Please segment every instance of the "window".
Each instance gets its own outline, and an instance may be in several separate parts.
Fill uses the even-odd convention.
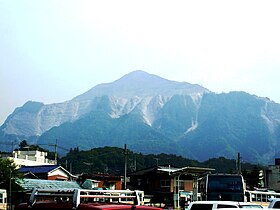
[[[191,210],[212,210],[212,208],[213,204],[193,204],[191,208]]]
[[[184,190],[184,184],[185,184],[184,180],[179,180],[179,190]]]
[[[171,181],[169,180],[161,180],[160,183],[160,187],[162,192],[169,192],[171,187]]]
[[[171,180],[161,180],[160,182],[160,186],[163,187],[170,187],[171,186],[170,181]]]
[[[279,201],[275,202],[275,203],[273,207],[274,208],[280,208],[280,202]]]
[[[237,206],[233,205],[223,204],[219,204],[218,203],[217,208],[237,208]]]

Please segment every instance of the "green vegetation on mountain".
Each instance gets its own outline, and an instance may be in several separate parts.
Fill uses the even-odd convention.
[[[197,129],[185,136],[181,142],[186,147],[191,147],[191,157],[196,159],[199,153],[199,159],[202,160],[209,158],[209,153],[218,156],[233,157],[238,152],[243,153],[245,160],[252,160],[252,162],[261,162],[263,155],[269,151],[270,146],[269,144],[271,137],[268,127],[261,114],[262,106],[264,106],[264,101],[255,98],[248,94],[240,92],[234,92],[227,94],[208,94],[204,96],[198,114],[198,119],[199,125]],[[202,153],[203,149],[207,148],[206,152]]]
[[[76,147],[69,152],[66,156],[59,159],[59,163],[74,174],[89,173],[87,174],[96,173],[106,173],[116,175],[124,175],[124,149],[116,147],[109,147],[97,148],[85,151],[81,151]],[[127,150],[127,171],[128,173],[158,165],[172,166],[180,168],[181,167],[203,167],[214,168],[216,173],[236,173],[236,160],[232,159],[227,159],[223,157],[213,158],[203,162],[199,162],[195,160],[187,159],[181,156],[166,154],[151,154],[145,155],[141,153],[136,153],[130,150]],[[259,179],[253,179],[252,173],[256,175],[263,166],[256,165],[248,163],[242,163],[241,168],[245,178],[250,180],[250,184],[256,186]]]

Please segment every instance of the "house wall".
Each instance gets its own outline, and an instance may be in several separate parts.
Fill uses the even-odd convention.
[[[267,187],[268,189],[272,189],[276,191],[280,191],[280,165],[272,165],[274,166],[269,166],[269,167],[266,173],[267,179]]]
[[[174,192],[174,177],[171,181],[170,192]]]
[[[120,181],[110,181],[111,185],[110,184],[111,188],[109,189],[116,190],[122,190],[122,182]],[[107,181],[101,181],[98,183],[98,187],[100,188],[107,187],[105,186]],[[112,183],[114,183],[114,186],[112,186]]]
[[[59,169],[56,170],[52,172],[48,173],[48,180],[68,180],[66,181],[70,180],[70,178],[68,174],[59,168]]]
[[[193,181],[191,180],[185,180],[184,187],[184,191],[193,191]]]
[[[69,181],[69,178],[64,176],[58,175],[51,175],[53,176],[48,176],[48,180],[62,180]]]
[[[119,180],[116,184],[116,190],[121,190],[122,188],[122,182],[120,181]]]
[[[192,191],[193,189],[193,181],[191,180],[186,180],[185,178],[184,183],[184,191]],[[170,192],[172,192],[173,194],[174,190],[174,179],[173,177],[171,181]]]

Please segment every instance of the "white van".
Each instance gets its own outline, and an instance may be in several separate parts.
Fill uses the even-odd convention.
[[[258,209],[263,208],[261,205],[249,203],[242,202],[228,201],[196,201],[189,204],[188,210],[207,210],[220,209],[218,210],[225,209],[230,209],[243,208]]]

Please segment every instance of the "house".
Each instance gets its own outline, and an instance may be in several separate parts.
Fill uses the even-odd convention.
[[[73,175],[61,166],[55,165],[42,165],[40,166],[22,166],[19,170],[19,172],[23,173],[25,178],[41,179],[46,180],[52,180],[71,181],[77,179],[77,177]]]
[[[34,188],[39,189],[81,189],[80,185],[75,181],[66,181],[52,180],[32,179],[26,178],[21,179],[17,180],[17,183],[21,186],[22,190],[16,192],[12,192],[12,206],[18,205],[19,203],[26,202],[30,199],[30,194]]]
[[[122,190],[122,181],[123,177],[104,173],[99,173],[97,174],[84,174],[79,177],[80,182],[83,183],[82,186],[88,189],[95,189],[100,188],[104,189],[117,190]]]
[[[265,187],[272,190],[279,192],[280,190],[280,158],[276,158],[275,160],[275,164],[273,165],[269,165],[267,169],[265,171],[265,181],[266,185]]]
[[[67,181],[51,180],[33,179],[24,178],[17,181],[20,186],[22,187],[25,192],[31,192],[34,188],[39,189],[50,189],[48,188],[55,189],[77,189],[81,189],[80,185],[75,181]]]
[[[12,204],[15,205],[19,204],[19,203],[27,201],[30,195],[30,193],[34,188],[45,189],[51,188],[52,189],[81,188],[79,184],[75,181],[77,177],[73,175],[61,166],[53,165],[43,165],[39,166],[23,166],[19,168],[19,172],[22,173],[24,178],[16,181],[22,187],[23,191],[13,192],[12,195]]]
[[[191,195],[193,198],[193,200],[197,200],[197,196],[198,176],[215,170],[210,168],[186,167],[181,168],[175,167],[169,165],[167,166],[156,166],[137,171],[129,174],[128,176],[130,177],[129,188],[133,189],[142,190],[145,192],[145,196],[150,198],[150,203],[161,203],[166,204],[172,206],[178,207],[180,199],[187,200],[187,195]]]

